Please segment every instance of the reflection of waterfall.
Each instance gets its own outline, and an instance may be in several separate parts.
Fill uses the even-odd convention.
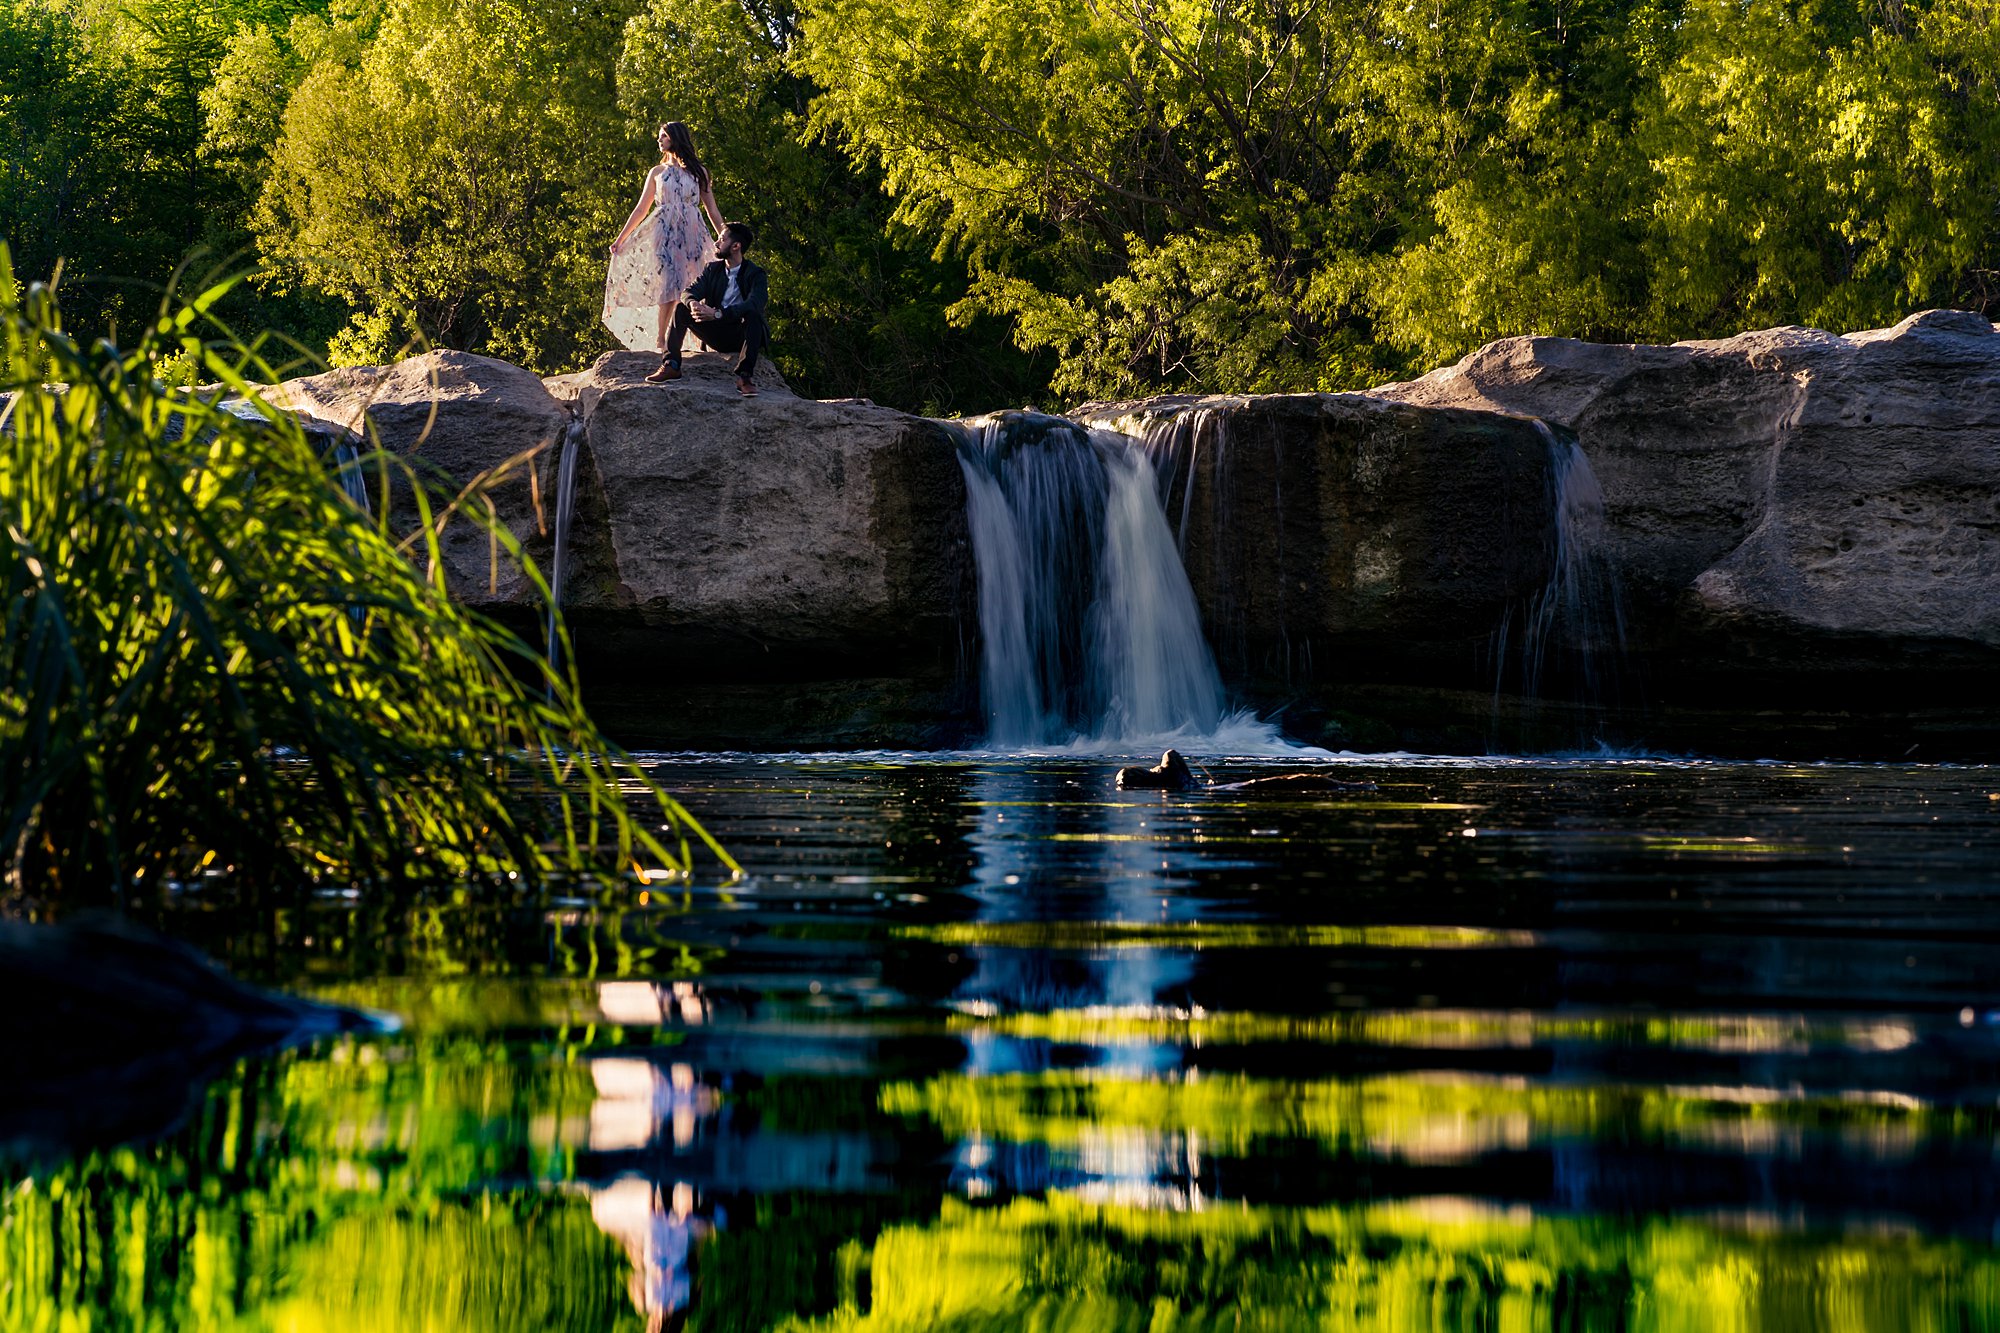
[[[974,920],[984,923],[1114,922],[1138,926],[1186,923],[1199,910],[1200,900],[1187,895],[1205,855],[1186,835],[1200,823],[1148,794],[1108,802],[1048,800],[1049,785],[1032,770],[1008,765],[976,771],[970,796],[978,817],[965,830],[974,862],[965,892],[978,905]],[[954,1000],[1009,1013],[1187,1004],[1197,959],[1187,948],[1138,944],[1108,949],[1074,950],[1024,943],[971,947],[973,968],[954,993]],[[1033,1050],[978,1031],[968,1036],[968,1073],[1007,1072]],[[1107,1067],[1121,1060],[1134,1061],[1150,1074],[1152,1051],[1138,1044],[1106,1057]]]
[[[1553,520],[1549,544],[1549,576],[1546,585],[1527,606],[1516,644],[1512,612],[1502,623],[1497,642],[1496,700],[1506,686],[1509,669],[1517,671],[1517,692],[1529,701],[1562,700],[1583,706],[1591,714],[1581,741],[1601,741],[1603,710],[1619,704],[1626,647],[1625,621],[1621,592],[1605,546],[1606,516],[1603,491],[1582,449],[1574,436],[1558,435],[1547,423],[1537,419],[1534,424],[1548,447]]]
[[[575,496],[575,475],[584,431],[582,421],[572,421],[565,432],[558,461],[555,502],[553,548],[549,581],[549,607],[546,636],[547,654],[551,668],[560,668],[559,643],[556,628],[567,570],[569,539]]]
[[[1058,744],[1081,738],[1135,742],[1175,734],[1211,734],[1223,720],[1223,695],[1214,660],[1201,631],[1199,614],[1162,511],[1153,468],[1135,441],[1053,417],[1008,412],[963,426],[960,459],[968,490],[968,517],[977,568],[983,650],[981,689],[993,744],[1003,746]]]

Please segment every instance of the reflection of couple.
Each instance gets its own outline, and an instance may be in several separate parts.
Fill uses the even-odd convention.
[[[635,1307],[644,1315],[649,1333],[683,1328],[691,1312],[694,1293],[694,1266],[698,1244],[715,1230],[715,1225],[697,1212],[695,1191],[687,1182],[675,1182],[668,1197],[660,1184],[648,1184],[627,1177],[595,1193],[592,1202],[593,1218],[600,1229],[624,1242],[633,1267],[627,1286]]]
[[[753,377],[758,357],[769,340],[765,319],[767,283],[763,269],[743,257],[755,238],[753,229],[744,222],[724,222],[687,127],[678,121],[661,126],[658,138],[662,161],[648,172],[641,197],[612,245],[603,312],[603,323],[631,350],[659,350],[662,363],[647,379],[655,383],[679,377],[682,346],[690,330],[708,349],[742,353],[736,366],[736,388],[744,397],[756,394]],[[716,234],[712,247],[703,215]]]

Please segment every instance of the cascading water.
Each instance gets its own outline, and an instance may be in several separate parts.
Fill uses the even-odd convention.
[[[556,628],[567,570],[571,523],[575,500],[575,475],[584,432],[582,421],[573,421],[565,431],[558,460],[555,500],[553,545],[549,583],[549,603],[546,633],[547,659],[552,670],[560,668],[560,648]]]
[[[1577,739],[1600,744],[1604,711],[1622,702],[1626,632],[1622,593],[1605,549],[1606,515],[1604,493],[1577,439],[1556,433],[1544,420],[1533,423],[1548,448],[1553,519],[1549,541],[1550,571],[1546,585],[1528,605],[1516,652],[1509,651],[1512,624],[1504,620],[1498,638],[1496,700],[1505,686],[1510,666],[1518,671],[1518,692],[1529,702],[1562,699],[1585,709],[1588,733]]]
[[[1173,487],[1178,483],[1181,489],[1174,531],[1177,549],[1185,556],[1197,475],[1205,452],[1220,459],[1227,442],[1223,415],[1211,407],[1195,407],[1166,417],[1146,427],[1143,447],[1154,465],[1159,481],[1159,496],[1162,507],[1172,513]]]
[[[1221,681],[1200,625],[1200,616],[1160,505],[1155,471],[1137,441],[1056,418],[1027,413],[1007,413],[958,426],[978,587],[983,652],[981,682],[991,745],[1008,748],[1084,743],[1131,745],[1213,734],[1226,719]]]
[[[360,453],[348,439],[340,439],[323,455],[334,469],[337,482],[349,500],[364,515],[372,514],[372,505],[363,470]]]

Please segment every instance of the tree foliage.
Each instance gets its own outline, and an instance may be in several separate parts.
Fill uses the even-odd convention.
[[[940,411],[1165,389],[1266,390],[1345,387],[1421,371],[1492,338],[1524,332],[1663,341],[1789,321],[1861,328],[1934,304],[2000,311],[2000,20],[1986,0],[882,0],[0,0],[0,222],[30,273],[66,260],[78,319],[94,327],[147,309],[113,277],[161,283],[192,246],[259,252],[258,316],[347,361],[392,357],[411,337],[569,370],[611,345],[597,323],[605,245],[636,193],[659,119],[693,126],[727,212],[755,223],[773,279],[775,358],[800,388]]]
[[[253,224],[265,254],[316,288],[342,297],[354,314],[332,347],[337,363],[383,362],[414,337],[481,351],[549,371],[574,363],[591,341],[604,254],[620,219],[613,187],[626,158],[624,125],[616,110],[612,63],[629,5],[616,0],[578,6],[533,0],[396,0],[366,41],[324,44],[351,54],[313,61],[288,101]]]
[[[1082,6],[892,0],[816,0],[800,62],[823,87],[814,124],[884,171],[901,219],[964,251],[978,276],[969,306],[1008,313],[1022,342],[1062,353],[1057,385],[1072,393],[1125,393],[1173,385],[1225,390],[1343,386],[1427,367],[1495,337],[1532,331],[1614,339],[1706,336],[1753,324],[1804,320],[1848,328],[1889,321],[1925,303],[1989,306],[1996,206],[1990,5],[1942,0],[1924,9],[1856,0],[1482,0],[1452,6],[1355,0],[1107,0]]]

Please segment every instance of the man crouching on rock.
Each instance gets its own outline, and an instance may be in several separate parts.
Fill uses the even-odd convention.
[[[688,287],[674,310],[660,367],[645,379],[657,383],[680,378],[683,341],[690,328],[706,348],[724,352],[742,351],[735,370],[737,392],[744,397],[757,395],[753,377],[758,357],[769,343],[765,316],[768,288],[765,270],[744,257],[756,237],[753,229],[745,222],[733,221],[726,225],[715,243],[715,258]]]

